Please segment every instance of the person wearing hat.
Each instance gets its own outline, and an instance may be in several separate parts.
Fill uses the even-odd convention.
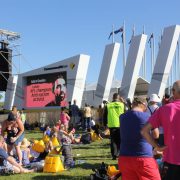
[[[156,110],[159,109],[158,103],[162,102],[161,101],[158,95],[156,94],[151,94],[149,98],[147,112],[148,114],[149,112],[150,116],[154,113],[155,113]],[[156,128],[156,130],[154,132],[156,131],[156,134],[159,133],[158,137],[157,135],[157,140],[160,145],[164,145],[164,131],[162,127],[158,127],[160,128]]]
[[[4,133],[7,132],[7,137],[6,141],[8,150],[8,154],[10,154],[13,148],[14,147],[15,147],[18,158],[20,165],[22,162],[22,153],[20,147],[22,141],[24,137],[24,126],[20,118],[16,112],[16,115],[13,111],[9,113],[7,120],[4,121],[2,125],[2,134],[4,137]]]
[[[29,164],[30,163],[29,159],[30,155],[30,148],[29,150],[30,142],[26,139],[28,138],[24,138],[22,141],[20,148],[21,148],[22,154],[22,164],[25,166]]]
[[[161,101],[157,94],[151,94],[149,98],[148,103],[147,113],[149,113],[151,115],[159,108],[158,103],[161,102]]]
[[[146,179],[156,180],[160,180],[160,176],[157,163],[153,157],[152,147],[144,138],[141,134],[141,128],[147,123],[149,118],[149,114],[146,112],[147,106],[146,101],[145,99],[140,97],[135,97],[132,103],[132,109],[121,115],[120,116],[120,134],[121,140],[120,151],[120,155],[118,160],[119,168],[122,173],[122,180],[137,179],[145,180]]]

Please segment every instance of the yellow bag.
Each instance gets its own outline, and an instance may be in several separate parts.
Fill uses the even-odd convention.
[[[107,175],[110,177],[115,175],[121,172],[119,171],[121,170],[117,170],[115,166],[108,166]]]
[[[60,146],[59,142],[56,137],[52,137],[52,139],[51,140],[54,147],[56,146]]]
[[[45,144],[46,143],[49,142],[50,138],[48,135],[44,135],[46,136],[43,136],[43,140]]]
[[[100,136],[99,138],[98,135],[93,131],[91,131],[91,139],[92,141],[101,140]]]
[[[51,156],[49,155],[47,156],[46,156],[45,160],[45,164],[43,170],[43,172],[53,173],[54,171],[54,173],[64,171],[64,168],[61,160],[59,155],[55,155]]]
[[[32,145],[32,150],[33,150],[39,153],[44,152],[45,148],[45,144],[44,144],[43,140],[37,141],[39,140],[35,140],[33,146]]]

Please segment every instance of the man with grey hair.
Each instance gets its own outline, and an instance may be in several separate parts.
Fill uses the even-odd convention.
[[[172,92],[173,94],[173,101],[161,107],[150,117],[149,122],[145,125],[141,131],[142,134],[151,145],[158,151],[162,151],[163,153],[163,160],[165,164],[165,165],[168,169],[166,174],[165,176],[165,180],[173,180],[180,179],[180,127],[180,79],[173,84]],[[165,146],[160,147],[155,140],[151,137],[150,133],[149,133],[151,129],[160,127],[161,125],[164,129],[164,142]]]

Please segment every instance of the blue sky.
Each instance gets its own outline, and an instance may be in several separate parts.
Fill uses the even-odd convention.
[[[133,25],[135,25],[135,35],[140,34],[143,30],[143,26],[145,26],[145,31],[149,36],[153,31],[157,41],[163,28],[175,24],[180,24],[180,15],[179,11],[180,5],[180,1],[177,0],[173,1],[153,0],[149,1],[139,0],[135,1],[131,0],[122,1],[118,0],[53,0],[33,0],[29,1],[19,0],[9,0],[1,1],[0,29],[4,29],[20,33],[21,39],[13,43],[21,45],[18,48],[23,55],[20,59],[19,57],[14,57],[13,62],[18,68],[20,65],[20,71],[24,72],[71,57],[78,54],[85,54],[90,55],[90,62],[87,77],[87,83],[97,81],[104,52],[105,46],[112,41],[107,39],[112,29],[112,24],[117,29],[122,26],[124,21],[126,25],[126,35],[127,53],[129,47],[128,43],[131,37]],[[122,49],[121,47],[115,74],[115,78],[121,80],[122,72]],[[149,45],[147,43],[147,60],[150,61]],[[115,37],[116,42],[121,42],[120,32]],[[151,79],[148,71],[148,78]],[[19,53],[14,51],[14,55]],[[17,69],[13,71],[17,74]]]

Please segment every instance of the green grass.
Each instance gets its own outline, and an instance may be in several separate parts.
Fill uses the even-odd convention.
[[[41,172],[41,173],[21,174],[14,175],[8,176],[1,176],[0,179],[27,180],[27,179],[40,180],[45,180],[52,179],[50,180],[65,179],[78,179],[76,180],[83,179],[89,179],[90,175],[92,173],[92,168],[97,168],[102,164],[100,163],[104,162],[109,165],[116,165],[117,167],[117,161],[111,160],[110,150],[109,139],[103,139],[103,141],[97,141],[87,145],[77,145],[73,146],[73,155],[76,161],[79,160],[83,160],[86,162],[82,164],[76,164],[74,168],[69,171],[64,171],[60,173],[45,173]],[[29,139],[41,139],[42,135],[42,133],[38,131],[27,131],[25,137]]]

